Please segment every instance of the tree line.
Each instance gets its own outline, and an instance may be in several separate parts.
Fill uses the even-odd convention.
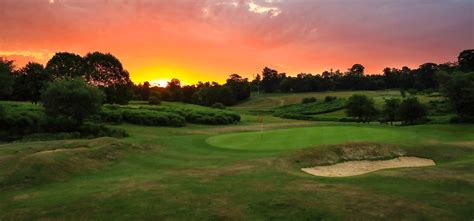
[[[438,73],[452,74],[456,72],[470,72],[474,71],[473,63],[474,61],[474,50],[465,50],[459,54],[457,62],[447,63],[442,64],[428,63],[423,64],[415,69],[411,69],[405,66],[400,69],[386,67],[381,74],[366,75],[364,66],[360,64],[355,64],[344,72],[337,70],[324,71],[322,74],[313,74],[301,73],[296,76],[289,76],[285,73],[280,73],[276,70],[271,69],[267,67],[251,82],[252,86],[252,90],[268,93],[272,93],[279,92],[283,93],[302,92],[311,92],[341,90],[374,90],[391,89],[414,90],[421,91],[426,90],[430,91],[439,90],[441,80]]]
[[[84,56],[66,52],[57,53],[47,62],[46,66],[32,62],[19,69],[15,69],[12,61],[0,59],[0,98],[5,99],[36,102],[40,101],[41,93],[50,82],[60,79],[67,79],[80,78],[87,83],[98,87],[105,95],[104,102],[109,103],[126,104],[130,99],[145,100],[157,105],[161,100],[174,101],[219,107],[233,105],[249,98],[252,91],[271,93],[310,92],[336,90],[377,90],[398,88],[403,91],[442,91],[449,98],[458,114],[464,116],[472,110],[472,77],[474,70],[474,50],[470,49],[460,53],[457,62],[440,64],[426,63],[415,69],[404,67],[400,69],[394,68],[385,68],[382,74],[374,75],[365,75],[365,67],[360,64],[355,64],[345,72],[329,70],[319,74],[308,74],[302,73],[293,77],[267,67],[251,81],[236,74],[231,74],[224,84],[213,82],[200,82],[194,85],[182,85],[178,79],[173,79],[164,87],[151,86],[148,82],[136,85],[130,80],[129,74],[123,67],[120,61],[114,55],[98,52],[89,53]]]

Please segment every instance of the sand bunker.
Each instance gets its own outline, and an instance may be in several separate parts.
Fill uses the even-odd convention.
[[[415,157],[399,157],[391,160],[373,161],[364,160],[362,161],[349,161],[332,165],[326,166],[319,166],[308,168],[302,168],[303,171],[310,174],[318,176],[337,177],[353,176],[367,173],[379,170],[392,168],[413,167],[433,166],[435,164],[434,160]]]

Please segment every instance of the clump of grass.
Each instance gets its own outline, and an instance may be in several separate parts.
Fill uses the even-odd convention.
[[[4,157],[0,165],[4,166],[3,173],[0,174],[0,186],[35,185],[57,181],[64,181],[76,174],[93,170],[108,165],[121,158],[131,151],[143,149],[145,147],[122,142],[114,138],[98,138],[91,140],[78,140],[42,142],[39,146],[23,150]]]

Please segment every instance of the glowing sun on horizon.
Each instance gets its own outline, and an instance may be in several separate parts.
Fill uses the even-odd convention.
[[[153,80],[149,81],[149,82],[151,86],[166,87],[168,83],[171,80],[167,79],[157,79]]]

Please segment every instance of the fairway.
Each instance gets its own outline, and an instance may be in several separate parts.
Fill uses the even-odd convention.
[[[464,137],[467,139],[474,139],[474,132],[471,127],[465,130],[461,130],[457,127],[447,125],[433,127],[429,125],[408,127],[369,126],[320,126],[273,130],[266,131],[237,133],[220,135],[214,136],[207,139],[208,143],[217,147],[230,149],[262,151],[269,150],[288,150],[305,148],[318,145],[365,141],[386,143],[407,144],[416,144],[430,142],[440,142],[449,141],[451,137]]]

